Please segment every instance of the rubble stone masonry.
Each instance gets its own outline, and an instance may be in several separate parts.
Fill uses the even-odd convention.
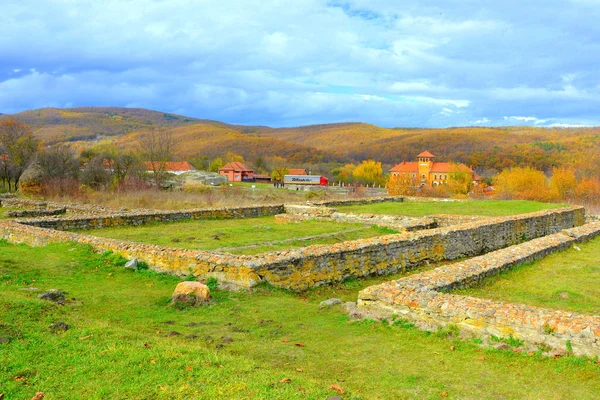
[[[429,330],[452,325],[478,336],[514,337],[533,345],[545,345],[565,352],[571,350],[577,355],[600,356],[600,316],[589,316],[576,313],[502,302],[447,293],[454,289],[468,287],[490,276],[522,263],[539,259],[550,253],[566,249],[576,243],[582,242],[600,235],[600,222],[594,222],[536,239],[450,265],[397,280],[366,288],[359,293],[357,305],[359,314],[377,318],[389,318],[394,315],[415,322]]]
[[[73,229],[143,223],[149,221],[170,221],[210,215],[214,217],[219,213],[230,217],[282,212],[275,205],[263,208],[243,208],[224,210],[205,210],[171,213],[156,213],[87,218],[46,218],[0,222],[0,236],[13,243],[26,243],[30,245],[42,245],[58,241],[71,241],[90,245],[100,250],[112,250],[128,258],[137,258],[146,262],[154,270],[182,276],[193,275],[199,277],[213,276],[222,281],[249,287],[266,280],[273,285],[294,290],[304,290],[311,287],[352,278],[373,275],[381,275],[410,270],[426,263],[474,256],[583,224],[584,220],[584,209],[578,206],[508,217],[495,218],[442,228],[396,234],[344,242],[332,245],[315,245],[302,248],[250,256],[181,249],[103,238],[72,232],[61,231],[56,229]]]

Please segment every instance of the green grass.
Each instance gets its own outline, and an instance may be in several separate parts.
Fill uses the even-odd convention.
[[[138,242],[188,249],[219,250],[239,254],[255,254],[271,251],[308,246],[312,244],[330,244],[348,240],[377,236],[394,233],[387,228],[371,227],[366,227],[360,224],[344,224],[327,221],[305,221],[298,223],[275,223],[274,217],[221,220],[204,220],[169,223],[151,224],[139,227],[123,227],[107,228],[85,231],[86,234]],[[334,236],[305,240],[301,238],[336,233]]]
[[[480,286],[455,292],[461,294],[531,305],[554,309],[558,309],[596,315],[600,315],[600,237],[590,242],[579,245],[580,251],[573,249],[550,255],[541,260],[519,266],[511,270],[485,280]]]
[[[379,203],[367,205],[341,206],[335,206],[341,212],[364,213],[399,215],[418,217],[437,214],[471,215],[490,216],[505,216],[532,212],[567,206],[566,204],[548,203],[543,203],[534,201],[516,200],[505,201],[499,200],[473,200],[469,201],[427,202],[401,202]]]
[[[335,296],[345,300],[356,299],[357,290],[387,278],[360,280],[298,294],[262,287],[251,293],[215,292],[213,305],[179,310],[169,305],[170,294],[179,280],[147,271],[135,272],[114,266],[113,256],[103,257],[80,245],[58,243],[42,249],[0,243],[0,337],[11,339],[0,343],[0,391],[9,399],[29,399],[38,391],[44,391],[47,399],[319,399],[338,394],[329,387],[336,384],[344,390],[344,399],[438,399],[447,394],[447,398],[476,399],[488,398],[527,399],[594,399],[600,389],[600,366],[587,359],[568,357],[553,359],[513,352],[479,348],[474,341],[459,341],[445,336],[449,333],[426,334],[401,321],[394,326],[371,322],[350,322],[339,306],[323,310],[318,307],[320,301]],[[36,292],[20,290],[31,285],[41,289],[58,288],[67,292],[69,300],[64,306],[39,300]],[[52,332],[48,326],[61,321],[71,326],[65,332]],[[182,335],[167,336],[173,330]]]
[[[23,208],[10,206],[2,206],[4,207],[0,207],[0,220],[13,219],[13,217],[8,217],[4,214],[8,211],[20,211],[24,210]]]

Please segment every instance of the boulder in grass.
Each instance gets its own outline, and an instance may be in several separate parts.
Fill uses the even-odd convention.
[[[191,281],[186,281],[178,284],[172,296],[172,301],[175,303],[179,303],[189,305],[193,305],[205,303],[210,300],[210,292],[209,287],[199,282]]]

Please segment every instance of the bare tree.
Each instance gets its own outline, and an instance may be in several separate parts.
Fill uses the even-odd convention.
[[[40,151],[37,155],[37,160],[46,177],[53,179],[64,179],[69,178],[76,179],[79,173],[80,163],[73,150],[65,145],[60,145],[52,148]]]
[[[81,154],[82,161],[87,165],[93,160],[98,157],[103,158],[102,167],[110,172],[113,183],[117,185],[123,182],[131,174],[138,162],[136,155],[132,152],[126,152],[111,143],[112,144],[103,144],[84,150]]]
[[[178,144],[174,136],[172,131],[162,128],[157,128],[140,134],[138,141],[140,159],[145,162],[148,169],[152,172],[157,189],[165,179],[165,169],[166,163],[172,159],[175,153]]]
[[[33,133],[30,127],[26,123],[11,118],[0,121],[0,167],[2,178],[9,191],[16,190],[20,177],[35,155],[38,145],[37,140],[33,137]]]

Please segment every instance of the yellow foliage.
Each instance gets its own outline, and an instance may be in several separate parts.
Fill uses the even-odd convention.
[[[553,173],[550,184],[552,190],[557,198],[563,200],[572,195],[577,185],[577,181],[574,170],[566,167],[559,167],[553,169]]]
[[[382,183],[383,177],[383,172],[381,162],[377,162],[373,160],[365,160],[355,168],[352,174],[355,179],[366,183],[375,184]]]
[[[530,167],[515,167],[504,170],[494,178],[494,184],[496,192],[501,198],[530,200],[547,201],[552,199],[552,195],[549,189],[545,175],[542,172]]]
[[[416,191],[418,185],[416,177],[412,177],[410,174],[406,175],[398,174],[400,175],[391,175],[386,185],[387,190],[389,195],[414,195]]]
[[[470,191],[473,184],[472,176],[471,172],[461,168],[460,164],[452,164],[450,167],[447,185],[449,190],[451,194],[461,196],[466,196]]]
[[[332,172],[336,175],[336,179],[342,182],[350,182],[352,179],[355,168],[356,170],[356,165],[352,164],[346,164],[343,166]]]

